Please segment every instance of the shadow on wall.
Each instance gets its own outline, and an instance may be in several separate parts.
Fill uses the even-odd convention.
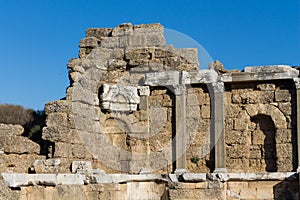
[[[253,117],[252,116],[251,121],[255,123],[255,127],[253,127],[254,129],[251,134],[251,139],[253,148],[259,149],[261,151],[262,161],[266,162],[265,163],[265,166],[261,165],[261,171],[273,172],[277,172],[276,157],[277,159],[276,148],[276,142],[275,137],[276,131],[275,126],[273,122],[271,117],[267,115],[257,115]]]
[[[276,200],[298,200],[299,198],[299,188],[298,181],[296,180],[292,181],[283,181],[275,185],[274,185],[273,189],[273,193],[274,197],[272,197]],[[293,179],[296,177],[290,177]]]

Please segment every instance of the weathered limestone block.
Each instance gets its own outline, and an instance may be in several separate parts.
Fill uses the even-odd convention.
[[[92,165],[91,161],[73,161],[71,167],[71,172],[73,173],[88,174],[92,173]]]
[[[256,131],[252,132],[252,144],[257,145],[261,145],[265,144],[266,135],[263,131],[259,130],[254,130]]]
[[[186,101],[188,106],[195,106],[199,105],[198,98],[196,94],[188,94],[186,98],[188,99]]]
[[[40,148],[39,144],[36,143],[27,138],[27,137],[12,135],[0,132],[0,147],[3,152],[8,153],[22,154],[26,153],[31,154],[37,154],[40,152]]]
[[[102,37],[101,44],[101,48],[111,48],[111,49],[115,48],[119,48],[120,46],[119,38],[117,37]]]
[[[134,33],[142,34],[146,33],[151,32],[163,33],[163,26],[161,24],[157,23],[155,24],[144,24],[134,25]]]
[[[0,134],[7,135],[7,134],[12,135],[20,136],[24,131],[24,128],[20,125],[5,124],[1,124],[0,122]]]
[[[137,91],[137,87],[131,86],[114,85],[104,84],[103,87],[103,92],[101,95],[101,101],[102,109],[114,111],[136,111],[137,109],[137,105],[138,105],[140,101],[140,97],[138,95]]]
[[[71,102],[64,100],[58,100],[56,101],[51,102],[47,103],[46,102],[45,108],[45,112],[48,116],[48,114],[56,112],[69,113],[72,111],[72,106]]]
[[[113,29],[111,28],[88,28],[86,31],[86,37],[95,37],[101,40],[103,36],[104,37],[108,37],[111,33]]]
[[[250,145],[250,153],[249,158],[252,159],[261,159],[262,155],[262,151],[260,146],[256,145],[252,145],[251,147]]]
[[[235,131],[233,130],[231,131],[226,134],[225,135],[225,140],[226,144],[241,144],[246,145],[251,143],[251,138],[249,132],[250,131]]]
[[[288,158],[278,157],[276,163],[278,173],[279,172],[289,172],[293,171],[293,165],[292,160],[289,156]]]
[[[67,99],[69,99],[73,101],[74,102],[80,102],[95,106],[99,105],[99,102],[98,95],[94,93],[94,92],[89,89],[83,87],[79,84],[74,84],[72,88],[68,88],[67,95]]]
[[[292,130],[290,129],[277,129],[276,132],[276,142],[277,144],[286,143],[291,143],[292,141]]]
[[[151,135],[154,135],[160,133],[163,129],[163,128],[167,122],[167,108],[163,107],[150,107],[150,111],[149,109],[150,115],[149,114],[150,120],[151,127],[150,125],[150,131]]]
[[[250,148],[249,146],[241,145],[232,145],[234,146],[227,147],[227,155],[228,157],[236,159],[237,158],[249,158],[250,152]]]
[[[97,60],[101,59],[105,60],[114,59],[118,59],[124,56],[124,50],[119,48],[110,49],[106,48],[96,48],[91,51],[91,52],[86,58],[86,59]]]
[[[275,91],[276,87],[275,84],[272,84],[268,83],[266,84],[258,84],[257,87],[259,90],[264,91]]]
[[[248,158],[242,158],[244,159],[239,158],[235,159],[234,158],[230,159],[229,160],[227,156],[226,164],[226,168],[228,171],[229,172],[241,173],[244,172],[249,172],[249,162],[250,162]]]
[[[282,101],[283,102],[290,102],[291,100],[291,95],[289,90],[276,90],[275,93],[275,100],[278,102]]]
[[[92,157],[90,153],[87,148],[83,145],[79,144],[72,144],[72,157],[76,158],[77,159],[91,159]]]
[[[44,173],[58,173],[59,169],[59,164],[60,166],[61,160],[59,159],[48,159],[46,160],[35,160],[32,167],[33,167],[34,171],[39,174]]]
[[[87,38],[83,38],[80,42],[79,47],[82,48],[88,48],[86,47],[94,48],[99,46],[100,40],[94,37],[85,37]]]
[[[54,158],[65,158],[72,157],[72,144],[69,143],[57,142],[56,141],[55,146]]]
[[[247,130],[250,123],[250,118],[246,111],[244,110],[242,110],[239,114],[237,118],[235,119],[234,120],[234,130],[239,130],[244,131],[242,130]]]
[[[36,185],[53,186],[65,184],[66,185],[83,185],[84,183],[84,176],[79,174],[37,174],[7,173],[1,173],[1,174],[5,180],[6,181],[8,182],[8,186],[13,188],[25,186]]]
[[[130,47],[132,48],[126,48],[125,53],[125,59],[128,60],[148,60],[152,59],[154,52],[156,48],[150,47],[144,47],[134,48]]]
[[[108,61],[108,70],[123,70],[125,71],[127,63],[125,61],[117,59],[112,59]]]
[[[184,62],[192,64],[195,64],[195,66],[194,70],[198,70],[199,65],[198,54],[198,49],[194,48],[184,48],[180,49],[176,49],[176,52],[178,52],[178,54],[182,60]]]
[[[227,106],[226,107],[226,115],[231,118],[237,118],[241,110],[241,109],[239,105],[232,104]]]
[[[9,155],[4,154],[0,154],[0,172],[11,172],[24,173],[28,173],[29,168],[31,167],[33,162],[38,159],[45,159],[45,156],[43,156],[35,154],[20,154],[22,155],[16,154],[7,154]]]
[[[299,75],[299,71],[290,67],[291,66],[285,65],[274,65],[272,66],[256,66],[246,67],[244,68],[244,72],[252,73],[263,74],[268,74],[281,73],[284,75],[289,75],[292,79],[292,77],[296,77]],[[285,76],[281,77],[284,78],[284,77]]]
[[[170,85],[170,86],[174,85],[178,85],[179,83],[179,72],[177,71],[166,71],[164,72],[159,72],[149,73],[145,74],[145,83],[146,85],[155,86],[162,86],[162,85],[166,86]]]
[[[54,112],[56,113],[51,113],[47,115],[47,120],[46,122],[47,126],[57,126],[70,127],[69,121],[68,118],[67,113],[59,112]]]
[[[292,144],[290,143],[287,143],[283,144],[276,144],[276,153],[277,157],[286,158],[292,158],[293,148],[292,149]]]
[[[278,107],[284,115],[292,115],[292,106],[290,102],[285,102],[287,103],[278,103]]]
[[[116,36],[132,35],[133,33],[133,27],[131,23],[123,23],[125,24],[120,24],[120,25],[114,28],[113,27],[112,33],[111,33],[113,37]]]
[[[47,140],[53,142],[70,142],[72,141],[72,137],[74,137],[76,133],[75,130],[68,129],[70,128],[66,126],[60,126],[58,123],[56,126],[56,124],[53,126],[44,127],[43,130],[42,138],[45,140]]]
[[[1,174],[0,175],[0,189],[1,187],[0,194],[0,199],[12,199],[12,194],[11,194],[12,192],[10,188],[9,188],[7,183]]]
[[[202,105],[201,108],[201,117],[204,119],[208,119],[212,116],[209,115],[211,115],[210,106],[208,105]]]

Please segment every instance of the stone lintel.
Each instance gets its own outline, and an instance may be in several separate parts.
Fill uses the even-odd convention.
[[[293,180],[297,180],[297,172],[276,172],[254,173],[188,173],[184,172],[179,174],[169,174],[168,176],[159,174],[141,174],[137,175],[127,174],[94,174],[86,176],[87,175],[73,174],[36,174],[14,173],[1,173],[9,188],[13,188],[30,186],[35,185],[51,186],[62,185],[74,185],[93,184],[108,184],[115,183],[138,182],[163,181],[164,182],[202,182],[210,180],[218,180],[222,182],[235,181],[276,181]],[[179,175],[182,177],[182,180],[178,180],[177,177]],[[90,180],[87,182],[84,180]]]
[[[232,181],[271,181],[292,180],[296,180],[297,178],[297,173],[293,172],[269,172],[271,173],[265,172],[267,173],[228,173],[226,174],[227,178],[227,180]]]
[[[273,66],[263,66],[245,67],[244,72],[240,72],[226,73],[222,75],[221,80],[225,82],[239,82],[254,81],[267,80],[271,80],[290,79],[297,78],[299,74],[299,71],[289,66],[285,65],[275,65]]]
[[[290,73],[292,75],[298,76],[299,74],[298,70],[294,69],[290,66],[288,65],[268,65],[266,66],[246,66],[244,69],[245,72],[254,73]]]
[[[58,185],[82,185],[84,184],[85,176],[80,174],[34,174],[14,173],[0,173],[8,184],[9,187],[13,188],[26,186],[37,185],[53,186]]]
[[[214,70],[199,70],[197,71],[193,71],[189,72],[183,71],[182,74],[182,84],[190,84],[205,83],[209,83],[216,82],[218,78],[218,75],[216,71]]]
[[[180,72],[178,71],[166,71],[164,72],[160,72],[146,73],[145,76],[145,85],[154,86],[167,86],[178,85],[179,83]]]

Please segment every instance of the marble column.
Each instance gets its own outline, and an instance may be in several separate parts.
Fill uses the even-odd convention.
[[[176,107],[175,106],[176,112],[176,129],[175,142],[176,148],[175,152],[176,156],[176,168],[175,172],[186,171],[186,135],[185,137],[186,131],[186,89],[185,85],[176,85],[175,87],[176,103],[175,101]]]
[[[297,123],[296,127],[297,133],[297,148],[298,160],[298,164],[297,173],[300,173],[300,78],[294,78],[294,80],[296,91],[296,117]]]
[[[224,118],[225,120],[224,113],[224,83],[222,82],[215,82],[210,85],[211,89],[210,91],[211,95],[211,112],[212,110],[211,117],[211,134],[213,138],[213,142],[215,150],[215,166],[214,173],[225,173],[227,172],[226,168],[225,147],[225,143],[224,122]]]

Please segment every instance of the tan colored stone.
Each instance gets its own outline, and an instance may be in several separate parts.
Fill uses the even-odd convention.
[[[246,111],[244,110],[242,110],[239,114],[235,120],[234,118],[234,130],[242,130],[240,131],[247,130],[248,128],[249,123],[250,125],[250,118]]]
[[[257,87],[259,90],[266,91],[275,91],[276,87],[275,84],[271,84],[265,83],[267,84],[258,84]]]
[[[210,106],[206,106],[204,105],[202,106],[201,107],[201,117],[204,119],[209,119],[210,117],[210,113],[211,115],[210,110]]]
[[[6,135],[10,134],[8,135],[17,135],[17,136],[22,134],[24,132],[24,128],[20,125],[5,124],[1,124],[0,122],[0,134]]]
[[[291,95],[289,90],[276,90],[275,93],[275,100],[279,102],[279,101],[284,102],[289,102],[291,99]]]
[[[257,193],[256,189],[245,189],[241,190],[239,197],[242,199],[250,199],[248,200],[253,199],[257,199]]]
[[[280,144],[281,143],[291,143],[292,141],[292,130],[290,129],[277,129],[276,132],[276,143]]]
[[[277,157],[286,158],[292,158],[292,156],[293,148],[291,143],[286,143],[284,144],[276,144],[276,150],[277,154],[276,152]]]
[[[287,103],[279,103],[278,106],[281,111],[284,115],[292,115],[292,107],[290,102],[285,102]]]

